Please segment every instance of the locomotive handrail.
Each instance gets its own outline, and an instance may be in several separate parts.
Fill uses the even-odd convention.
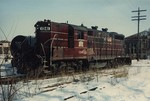
[[[52,39],[50,47],[50,65],[52,65],[52,47],[54,40],[57,35],[56,33],[53,37],[53,38],[50,39],[44,42],[44,44],[45,44],[51,40]]]
[[[56,34],[55,34],[52,39],[50,47],[50,53],[51,51],[50,56],[50,65],[52,65],[52,47],[54,40],[54,38],[58,35]]]

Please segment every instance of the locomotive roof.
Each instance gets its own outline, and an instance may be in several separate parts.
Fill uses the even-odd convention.
[[[88,31],[86,26],[80,25],[79,25],[67,24],[77,30]]]
[[[109,32],[109,35],[112,36],[113,36],[117,39],[124,39],[125,36],[123,34],[119,34],[116,32]]]
[[[124,37],[124,35],[123,34],[119,34],[116,32],[109,32],[109,35],[113,36],[113,35],[117,36],[121,36]]]
[[[89,31],[95,31],[97,29],[87,28]]]

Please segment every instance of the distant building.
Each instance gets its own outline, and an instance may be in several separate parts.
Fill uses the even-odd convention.
[[[138,58],[137,57],[137,52],[139,52],[138,55],[139,53],[139,58],[141,59],[145,59],[150,58],[150,31],[143,31],[141,32],[140,32],[139,36],[139,40],[138,39],[138,34],[136,34],[129,36],[125,38],[126,49],[126,53],[134,59]],[[138,44],[138,40],[139,42],[139,46]]]
[[[0,54],[10,54],[10,42],[8,41],[2,40],[4,41],[0,41]]]

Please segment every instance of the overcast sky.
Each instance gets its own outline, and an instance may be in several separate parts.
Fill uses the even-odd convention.
[[[143,21],[141,21],[140,27],[140,31],[147,30],[150,26],[150,0],[0,0],[0,26],[3,31],[10,41],[14,36],[19,35],[33,35],[34,37],[34,25],[37,21],[47,19],[48,19],[52,21],[63,23],[61,22],[67,22],[67,21],[72,24],[75,24],[80,25],[82,22],[85,26],[90,27],[94,25],[97,25],[99,29],[104,28],[108,28],[108,31],[114,31],[124,35],[127,36],[137,33],[137,21],[131,21],[131,16],[136,16],[137,14],[138,13],[133,13],[130,11],[137,10],[139,6],[141,9],[145,9],[148,11],[144,12],[141,12],[141,15],[147,15],[147,20]],[[4,40],[5,38],[1,30],[0,31],[0,40]]]

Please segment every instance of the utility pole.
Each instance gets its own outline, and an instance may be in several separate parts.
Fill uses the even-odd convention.
[[[139,48],[141,51],[140,42],[141,44],[140,39],[140,35],[139,31],[140,23],[141,20],[146,20],[146,15],[140,15],[140,12],[148,11],[146,10],[140,10],[139,6],[138,8],[139,9],[131,12],[137,12],[139,14],[136,16],[132,16],[132,21],[138,21],[138,25],[137,28],[138,26],[137,31],[137,38],[138,36],[137,43],[137,54],[136,52],[137,56],[137,61],[139,61]]]

